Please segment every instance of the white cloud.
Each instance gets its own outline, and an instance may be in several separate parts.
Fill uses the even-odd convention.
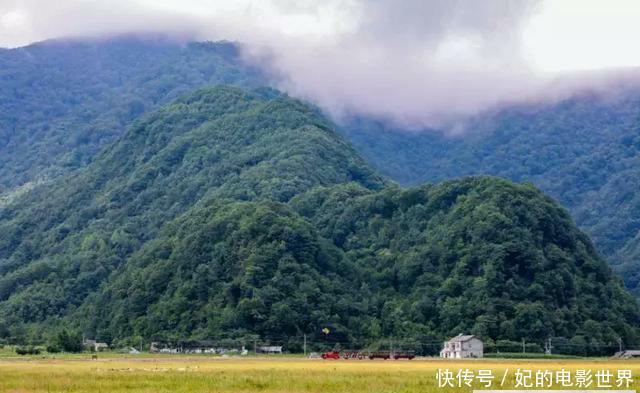
[[[534,15],[524,31],[524,45],[529,53],[532,64],[536,69],[549,72],[568,71],[614,67],[640,66],[640,51],[636,50],[640,37],[640,0],[562,0],[562,1],[546,1],[538,14]]]
[[[557,98],[586,87],[601,86],[608,78],[582,74],[558,83],[548,71],[623,65],[640,65],[640,56],[634,48],[640,36],[640,27],[635,22],[639,16],[640,6],[631,4],[636,0],[612,0],[605,3],[598,0],[485,0],[234,0],[1,0],[0,5],[0,46],[17,45],[53,37],[156,30],[171,32],[189,32],[199,39],[229,39],[246,43],[250,58],[265,60],[280,77],[280,87],[293,94],[308,98],[338,115],[353,112],[371,113],[415,126],[434,124],[477,113],[502,103]]]
[[[27,21],[27,17],[24,13],[19,10],[15,10],[5,13],[0,19],[0,23],[4,29],[8,30],[12,30],[21,29],[25,25]]]

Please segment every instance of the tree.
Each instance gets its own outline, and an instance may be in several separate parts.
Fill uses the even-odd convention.
[[[68,331],[66,328],[61,328],[58,332],[54,337],[52,341],[48,344],[47,349],[50,352],[71,352],[73,353],[78,352],[82,352],[83,348],[82,338],[79,332]]]

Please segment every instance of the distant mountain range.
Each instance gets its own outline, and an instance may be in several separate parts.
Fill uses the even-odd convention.
[[[266,87],[253,88],[265,82],[259,71],[242,63],[233,44],[173,44],[126,39],[96,43],[47,43],[0,53],[0,64],[7,64],[0,82],[12,89],[0,89],[2,152],[0,179],[4,192],[0,209],[0,338],[17,342],[36,340],[65,325],[106,341],[133,342],[140,338],[159,339],[309,335],[320,339],[322,327],[329,325],[348,342],[375,342],[391,335],[425,343],[465,331],[487,338],[541,342],[550,337],[563,336],[588,353],[606,353],[619,336],[629,345],[639,343],[640,308],[565,209],[531,185],[485,176],[445,180],[460,175],[487,173],[535,183],[553,194],[576,187],[564,203],[585,223],[595,216],[613,220],[607,233],[616,234],[620,206],[636,197],[629,186],[610,209],[581,216],[579,207],[602,190],[624,190],[607,184],[614,168],[632,170],[637,136],[614,138],[615,130],[632,126],[633,99],[625,98],[616,103],[582,98],[534,111],[505,110],[464,138],[450,138],[434,133],[415,135],[392,131],[368,118],[338,130],[318,109]],[[403,189],[370,167],[357,149],[383,173],[409,184],[419,176],[443,183]],[[39,64],[50,64],[41,72],[20,68],[41,53]],[[617,242],[605,243],[595,237],[603,251],[617,256]],[[626,159],[613,161],[613,149],[626,145]],[[194,90],[196,84],[237,84]],[[549,140],[529,130],[548,129]],[[566,182],[557,185],[551,174]]]
[[[606,347],[622,335],[627,343],[636,343],[640,312],[638,306],[563,209],[534,188],[494,178],[473,178],[404,190],[381,179],[312,107],[269,90],[247,92],[230,86],[197,91],[137,120],[121,138],[104,149],[86,168],[36,188],[0,210],[0,321],[0,333],[16,341],[22,333],[39,337],[56,326],[67,325],[96,337],[126,341],[139,337],[163,339],[311,334],[320,338],[322,326],[330,325],[349,340],[372,341],[392,335],[422,342],[436,340],[459,331],[468,331],[490,339],[526,339],[541,342],[551,335],[587,340],[593,348]]]
[[[0,195],[26,183],[49,180],[86,165],[103,147],[123,134],[129,123],[143,113],[153,110],[197,88],[209,85],[226,84],[255,87],[264,83],[259,71],[241,61],[237,45],[230,43],[198,43],[184,44],[151,38],[122,37],[118,39],[95,41],[68,40],[43,42],[21,48],[0,51],[0,158]]]
[[[640,297],[640,91],[614,91],[607,95],[583,95],[557,104],[507,108],[495,114],[479,116],[468,124],[466,133],[454,136],[435,130],[420,132],[404,132],[370,119],[355,119],[344,127],[346,135],[360,153],[382,173],[406,185],[434,182],[465,176],[483,174],[502,177],[518,182],[531,182],[567,207],[580,227],[593,239],[599,250],[624,278],[628,288]]]

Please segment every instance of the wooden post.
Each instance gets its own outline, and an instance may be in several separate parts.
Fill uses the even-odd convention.
[[[304,355],[306,358],[307,352],[307,337],[305,333],[303,336],[303,349]]]

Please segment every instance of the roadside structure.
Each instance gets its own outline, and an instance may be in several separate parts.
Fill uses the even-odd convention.
[[[87,339],[83,339],[83,347],[86,349],[91,350],[97,352],[108,349],[109,348],[108,344],[107,344],[103,342],[98,342],[97,340]]]
[[[256,348],[256,352],[258,353],[271,354],[277,354],[275,353],[281,354],[282,352],[282,346],[260,346]]]
[[[440,353],[441,358],[451,358],[455,359],[470,358],[483,358],[483,341],[474,335],[466,335],[460,334],[454,337],[449,340],[444,342],[443,348]]]

